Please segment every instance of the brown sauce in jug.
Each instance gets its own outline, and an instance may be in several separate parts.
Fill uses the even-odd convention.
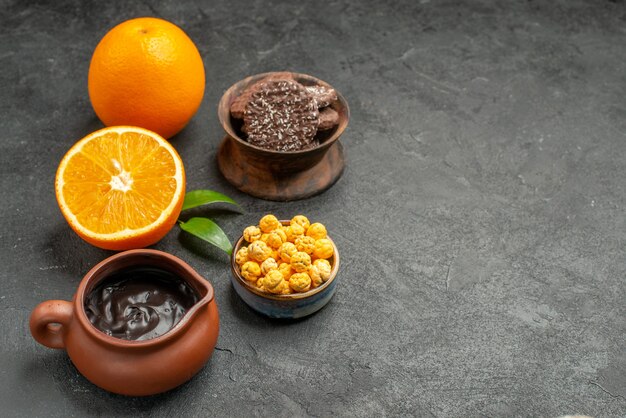
[[[197,292],[181,279],[172,273],[154,267],[135,267],[111,275],[95,286],[89,293],[85,300],[85,311],[91,323],[99,330],[106,334],[116,338],[140,341],[155,338],[166,333],[178,324],[187,312],[199,299]]]

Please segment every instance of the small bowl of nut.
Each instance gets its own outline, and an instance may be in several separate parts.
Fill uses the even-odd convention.
[[[273,215],[269,214],[260,219],[259,224],[246,227],[236,244],[231,259],[232,276],[231,281],[236,292],[248,306],[260,313],[273,318],[300,318],[313,314],[325,306],[330,300],[335,292],[340,261],[336,245],[328,236],[325,226],[320,223],[312,223],[303,215],[294,216],[291,220],[279,220]]]
[[[333,185],[342,174],[345,164],[342,146],[339,139],[348,125],[350,113],[346,100],[334,87],[322,80],[305,74],[283,71],[259,74],[245,78],[231,86],[223,95],[218,106],[218,118],[226,134],[219,147],[217,160],[220,171],[228,181],[240,190],[254,196],[268,200],[285,201],[301,199],[320,193]]]

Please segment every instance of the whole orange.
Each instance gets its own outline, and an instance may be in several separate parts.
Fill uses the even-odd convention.
[[[192,40],[177,26],[167,21],[156,18],[145,17],[128,20],[114,27],[101,40],[94,51],[89,68],[88,84],[90,100],[97,115],[106,126],[127,125],[138,126],[155,132],[166,138],[170,138],[184,128],[200,106],[205,89],[205,74],[202,58]]]

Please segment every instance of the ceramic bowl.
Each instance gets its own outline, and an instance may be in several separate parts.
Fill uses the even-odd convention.
[[[350,115],[349,107],[344,97],[337,91],[337,100],[330,106],[339,113],[339,123],[332,129],[320,134],[320,144],[313,148],[299,151],[285,152],[269,150],[255,146],[246,141],[241,132],[242,121],[232,118],[230,111],[231,104],[245,89],[271,73],[263,73],[246,78],[234,84],[223,94],[218,107],[218,118],[226,134],[217,153],[218,166],[225,178],[238,189],[254,196],[270,200],[284,201],[301,199],[320,193],[333,185],[342,174],[345,164],[342,147],[339,139],[347,127]],[[321,85],[332,87],[328,83],[306,74],[292,73],[296,81],[304,85]]]
[[[320,286],[307,292],[284,295],[275,295],[262,291],[253,284],[244,279],[240,273],[240,268],[235,261],[235,255],[241,247],[249,243],[241,236],[236,244],[231,257],[231,282],[236,292],[246,304],[254,310],[271,318],[287,318],[292,319],[301,318],[312,314],[323,308],[331,299],[335,292],[337,283],[337,275],[340,263],[339,253],[335,244],[330,237],[326,237],[332,242],[334,249],[334,256],[328,260],[331,264],[331,277]],[[289,225],[289,221],[282,220],[282,225]]]

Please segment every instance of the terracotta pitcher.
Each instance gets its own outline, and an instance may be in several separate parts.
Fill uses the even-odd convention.
[[[212,286],[187,264],[176,257],[160,251],[143,249],[119,253],[103,261],[91,269],[82,280],[72,301],[50,300],[42,303],[33,310],[30,320],[30,330],[36,341],[50,348],[65,349],[76,368],[91,382],[102,388],[115,393],[134,396],[151,395],[169,390],[185,382],[201,369],[210,357],[217,342],[219,327],[219,319]],[[90,291],[100,282],[113,274],[134,267],[151,267],[164,270],[180,278],[198,294],[198,300],[172,329],[158,337],[142,341],[131,341],[112,337],[99,330],[90,322],[85,311],[84,302]]]

